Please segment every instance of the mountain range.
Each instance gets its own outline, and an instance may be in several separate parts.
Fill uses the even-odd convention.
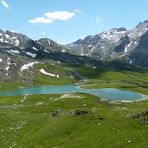
[[[65,63],[70,64],[75,64],[81,66],[97,67],[96,63],[100,64],[100,61],[121,61],[119,62],[129,65],[133,65],[138,66],[144,68],[148,68],[148,21],[143,21],[145,22],[140,23],[134,28],[130,30],[123,28],[114,28],[108,31],[103,32],[95,35],[90,35],[83,39],[80,39],[72,43],[65,45],[61,45],[52,40],[47,38],[43,38],[38,40],[33,40],[23,34],[6,30],[0,30],[0,75],[2,78],[11,76],[11,78],[16,76],[16,70],[18,74],[21,70],[22,66],[31,62],[51,60],[55,62]],[[122,64],[120,65],[122,68]]]
[[[117,59],[125,61],[130,64],[131,64],[143,67],[148,67],[148,21],[143,21],[145,22],[140,23],[134,28],[130,30],[128,30],[124,28],[114,28],[108,31],[105,31],[101,33],[94,35],[87,36],[86,38],[82,39],[80,39],[70,44],[66,45],[70,51],[70,52],[78,55],[92,57],[96,59],[97,60],[112,60]]]

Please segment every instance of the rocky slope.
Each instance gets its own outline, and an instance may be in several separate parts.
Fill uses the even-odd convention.
[[[16,78],[18,82],[20,79],[24,79],[25,77],[30,81],[33,76],[34,76],[36,71],[33,69],[29,69],[34,67],[34,65],[48,62],[53,61],[50,63],[60,63],[73,64],[85,66],[94,67],[94,63],[93,62],[90,58],[73,55],[66,52],[65,51],[66,48],[49,39],[46,38],[35,41],[20,33],[13,32],[5,30],[0,30],[0,81],[12,80],[16,80]]]
[[[59,61],[67,63],[80,64],[80,65],[85,63],[85,58],[89,62],[88,58],[79,56],[71,55],[70,54],[65,52],[66,50],[67,49],[63,46],[49,39],[45,38],[40,39],[36,41],[31,39],[24,35],[20,33],[11,32],[7,30],[0,30],[0,56],[4,55],[4,53],[8,56],[22,56],[27,57],[33,60],[40,59],[51,59],[56,61],[59,60]]]
[[[21,71],[22,67],[30,63],[36,64],[36,62],[43,63],[48,60],[56,62],[72,64],[76,64],[80,66],[88,66],[94,68],[101,64],[99,61],[97,62],[91,59],[92,58],[99,60],[107,61],[114,60],[119,60],[127,63],[127,67],[131,64],[136,65],[142,67],[148,67],[148,21],[144,21],[143,23],[138,24],[135,28],[131,30],[127,30],[124,28],[115,28],[101,33],[93,36],[88,36],[84,39],[77,40],[77,41],[65,46],[60,45],[52,40],[45,38],[40,39],[35,41],[24,35],[23,34],[5,30],[0,30],[0,75],[1,79],[5,80],[10,79],[15,79],[17,73],[18,78],[22,78],[22,72],[26,77],[31,78],[34,72],[29,71],[25,73]],[[120,68],[126,65],[121,63],[116,67]]]
[[[145,22],[140,23],[134,28],[130,30],[126,30],[125,28],[114,28],[108,31],[105,31],[99,34],[94,35],[92,36],[88,36],[84,39],[80,39],[70,44],[66,45],[67,49],[68,47],[70,52],[74,54],[85,56],[92,57],[98,60],[105,60],[122,59],[131,64],[135,64],[139,66],[146,67],[148,67],[148,48],[147,44],[148,40],[147,36],[148,26],[148,21],[143,21]]]

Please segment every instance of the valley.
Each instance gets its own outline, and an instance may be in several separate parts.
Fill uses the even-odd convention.
[[[70,91],[66,93],[42,94],[28,94],[12,96],[0,96],[0,147],[7,148],[26,148],[31,147],[40,148],[44,147],[59,148],[84,148],[92,148],[97,147],[106,148],[109,144],[109,148],[121,147],[138,148],[147,148],[148,142],[145,137],[148,137],[148,88],[148,73],[147,64],[148,60],[147,55],[148,55],[147,34],[148,22],[145,21],[132,30],[128,31],[124,28],[115,29],[93,36],[88,36],[83,40],[79,40],[73,43],[66,45],[61,45],[50,39],[44,38],[37,40],[33,40],[23,34],[5,30],[0,30],[0,93],[10,91],[25,89],[35,87],[47,87],[47,89],[59,89],[58,85],[67,85],[66,89],[71,89],[67,86],[82,85],[83,91]],[[129,99],[122,100],[118,99],[105,100],[98,95],[94,95],[86,92],[95,89],[105,89],[109,91],[115,89],[126,91],[131,91],[136,94],[137,93],[145,95],[144,100],[135,99],[134,101]],[[121,98],[121,94],[116,94],[116,98]]]
[[[147,122],[148,118],[148,114],[143,112],[147,111],[148,100],[138,102],[134,101],[129,103],[123,102],[102,101],[101,98],[91,95],[83,93],[68,93],[66,94],[53,94],[32,95],[0,97],[0,114],[1,118],[0,123],[0,132],[1,130],[0,143],[5,147],[50,147],[61,147],[65,148],[69,146],[74,148],[77,147],[87,148],[94,147],[106,147],[110,144],[110,147],[136,147],[138,148],[142,146],[146,148],[148,144],[146,138],[148,135],[147,131],[148,129]],[[0,90],[1,92],[19,89],[28,87],[37,86],[69,84],[73,84],[78,83],[87,85],[86,88],[116,88],[133,91],[148,95],[148,71],[140,69],[135,70],[134,67],[126,68],[128,67],[118,67],[118,62],[100,64],[95,67],[74,65],[51,61],[41,62],[39,61],[31,67],[24,66],[21,76],[14,77],[5,81],[1,81],[1,85]],[[44,69],[45,73],[41,73],[40,69]],[[51,76],[46,74],[54,74]]]

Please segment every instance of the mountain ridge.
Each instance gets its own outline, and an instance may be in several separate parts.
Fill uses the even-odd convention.
[[[72,43],[65,45],[61,45],[50,39],[46,38],[41,38],[37,40],[33,40],[23,34],[6,30],[0,30],[0,49],[1,53],[3,52],[11,54],[23,55],[29,57],[33,59],[35,58],[39,59],[42,58],[57,59],[56,56],[59,57],[64,54],[67,58],[67,55],[72,56],[87,57],[92,58],[98,61],[105,61],[120,60],[129,64],[132,64],[138,66],[144,67],[148,68],[148,47],[146,41],[147,43],[148,29],[148,20],[144,20],[146,21],[140,23],[134,28],[130,30],[127,30],[127,29],[123,27],[119,28],[113,28],[107,31],[104,31],[98,34],[94,35],[90,35],[88,36],[83,39],[79,39],[76,41]],[[141,57],[137,56],[141,54]],[[145,44],[144,48],[143,44]]]
[[[84,55],[90,57],[92,57],[98,60],[105,60],[122,59],[127,62],[127,63],[132,64],[132,63],[138,66],[147,67],[148,67],[147,61],[148,61],[145,57],[143,64],[142,62],[135,61],[135,59],[131,59],[132,56],[131,55],[135,49],[139,50],[137,48],[142,37],[148,30],[148,20],[145,21],[140,23],[134,28],[130,30],[128,30],[125,28],[114,28],[107,31],[105,31],[95,35],[90,35],[84,38],[85,39],[80,39],[76,41],[66,45],[66,46],[70,51],[71,52],[77,55]],[[148,51],[148,50],[146,50],[146,54]],[[140,60],[143,61],[143,59]]]

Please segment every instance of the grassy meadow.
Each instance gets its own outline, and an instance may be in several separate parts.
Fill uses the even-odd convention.
[[[148,113],[145,112],[148,110],[148,100],[128,103],[101,101],[100,98],[88,94],[74,93],[75,94],[49,95],[32,95],[9,97],[0,97],[0,147],[5,148],[117,148],[115,147],[124,148],[148,148]],[[31,86],[28,86],[26,82],[0,82],[0,92],[26,87],[45,85],[53,85],[76,83],[81,83],[85,84],[87,88],[116,88],[135,91],[148,95],[148,71],[116,70],[107,70],[101,67],[92,68],[88,67],[78,67],[71,65],[65,65],[57,64],[52,66],[48,63],[44,65],[40,64],[35,66],[34,75]],[[60,78],[52,78],[38,72],[42,67],[48,72],[59,74]],[[69,70],[73,71],[81,76],[81,80],[69,73]]]

